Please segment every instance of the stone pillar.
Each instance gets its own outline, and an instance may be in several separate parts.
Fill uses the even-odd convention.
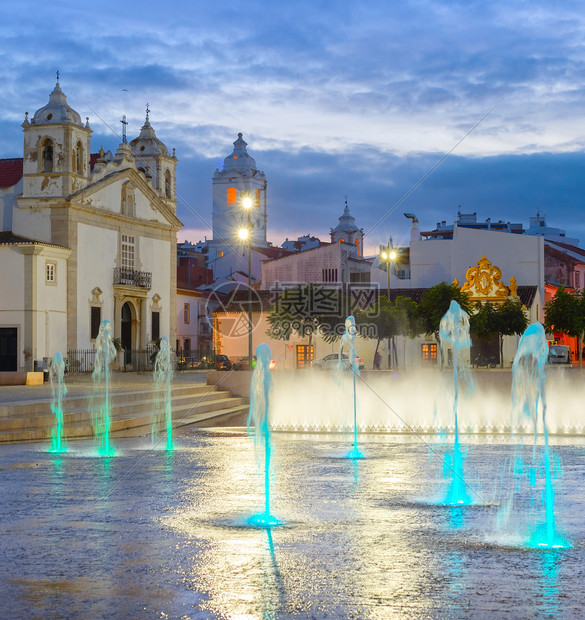
[[[29,371],[33,371],[33,361],[38,357],[38,327],[37,322],[39,318],[38,297],[38,290],[39,284],[37,276],[38,262],[38,257],[43,251],[42,246],[36,245],[29,245],[25,246],[21,246],[20,250],[25,257],[24,272],[25,305],[24,320],[24,332],[22,341],[24,346],[24,350],[31,354],[25,362],[25,370]]]

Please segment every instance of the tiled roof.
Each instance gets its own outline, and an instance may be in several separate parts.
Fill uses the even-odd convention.
[[[0,245],[41,245],[53,247],[65,247],[60,245],[37,240],[12,233],[11,231],[0,231]]]
[[[9,159],[0,159],[0,187],[3,188],[11,187],[17,184],[22,177],[23,173],[23,158],[11,158]]]
[[[296,252],[290,251],[283,248],[274,246],[268,247],[252,246],[253,250],[271,259],[283,257],[293,254],[296,254]]]
[[[518,286],[517,294],[522,304],[529,308],[530,308],[533,302],[537,292],[537,286]]]
[[[585,260],[585,249],[580,248],[574,245],[563,243],[563,242],[547,240],[545,238],[545,245],[549,248],[557,250],[557,252],[563,252],[563,254],[569,252],[574,256],[577,261],[579,257]]]

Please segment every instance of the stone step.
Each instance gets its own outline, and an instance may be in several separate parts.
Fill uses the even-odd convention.
[[[201,423],[211,426],[216,419],[241,418],[249,409],[244,398],[231,396],[230,392],[204,384],[174,385],[171,392],[171,408],[174,427]],[[157,392],[152,389],[127,389],[121,390],[111,390],[110,398],[111,437],[145,436],[151,434],[153,425],[163,432],[166,427],[163,408],[164,391],[157,403]],[[0,406],[0,442],[39,441],[51,440],[52,428],[57,424],[49,401],[38,400]],[[92,421],[92,396],[63,398],[64,420],[64,436],[68,439],[93,439],[94,431]],[[152,419],[158,409],[157,420]]]
[[[55,415],[49,411],[46,403],[43,415],[23,415],[16,417],[0,418],[0,431],[7,430],[15,430],[31,428],[52,428],[56,423]],[[191,408],[200,408],[204,411],[206,406],[231,399],[230,393],[226,391],[212,391],[208,389],[206,393],[194,395],[184,395],[172,399],[171,406],[173,411],[182,411]],[[156,410],[162,411],[163,404],[158,405],[148,398],[142,401],[111,403],[110,412],[110,419],[126,418],[138,415],[146,415],[151,419]],[[66,433],[71,426],[81,423],[91,423],[94,409],[89,405],[76,411],[64,410],[64,425]],[[240,404],[244,400],[237,397],[233,404]]]
[[[50,402],[46,398],[18,402],[0,406],[0,418],[17,417],[24,414],[28,415],[43,414],[50,410]],[[154,400],[158,392],[152,388],[136,390],[130,390],[126,389],[111,389],[110,394],[110,402],[114,404],[148,400]],[[191,395],[195,396],[211,392],[210,386],[202,384],[172,386],[172,398]],[[93,396],[81,396],[65,397],[62,402],[64,410],[74,411],[89,408]]]
[[[224,424],[233,419],[239,419],[248,412],[248,404],[241,405],[191,414],[173,422],[175,428],[196,424],[200,426],[212,426],[220,421]],[[111,431],[111,438],[134,437],[148,436],[152,431],[152,419],[146,416],[113,421]],[[51,429],[24,429],[22,430],[0,431],[0,443],[18,442],[51,441]],[[67,440],[93,439],[93,427],[89,425],[80,425],[75,428],[74,434],[67,436]],[[158,430],[162,433],[165,427],[164,420],[160,425]]]

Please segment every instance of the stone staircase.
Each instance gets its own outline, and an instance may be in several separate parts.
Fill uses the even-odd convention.
[[[249,410],[244,398],[230,396],[230,392],[218,390],[213,386],[202,384],[185,385],[179,384],[172,387],[172,415],[174,428],[190,425],[207,426],[234,424],[239,426]],[[129,389],[117,388],[110,391],[111,437],[133,437],[149,435],[152,431],[153,415],[162,408],[157,403],[157,394],[153,388]],[[51,428],[55,425],[55,417],[51,410],[50,400],[37,400],[0,406],[0,443],[51,440]],[[68,439],[93,439],[92,411],[91,396],[63,398],[64,424],[64,436]],[[159,430],[163,430],[166,424],[162,420],[158,425]]]

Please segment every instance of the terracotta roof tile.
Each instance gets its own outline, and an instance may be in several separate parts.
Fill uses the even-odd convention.
[[[60,245],[42,241],[37,240],[19,235],[15,234],[10,231],[0,231],[0,245],[42,245],[52,247],[66,247]]]

